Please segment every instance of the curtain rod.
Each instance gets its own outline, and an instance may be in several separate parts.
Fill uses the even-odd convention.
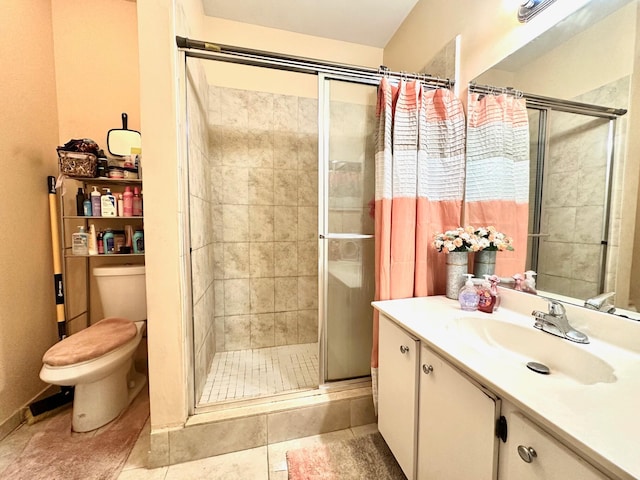
[[[187,56],[198,58],[215,60],[247,65],[267,67],[281,70],[312,74],[325,73],[341,75],[348,75],[370,80],[374,79],[378,80],[385,76],[393,79],[420,80],[427,88],[452,88],[455,82],[451,79],[436,77],[426,74],[390,71],[386,66],[381,65],[378,69],[369,67],[351,65],[278,53],[202,41],[176,36],[177,47],[184,50]]]
[[[608,118],[612,119],[626,114],[628,110],[608,107],[543,96],[523,92],[510,87],[497,87],[489,85],[481,85],[473,83],[469,83],[469,91],[473,93],[490,94],[505,94],[526,99],[528,107],[536,108],[549,109],[566,112]]]

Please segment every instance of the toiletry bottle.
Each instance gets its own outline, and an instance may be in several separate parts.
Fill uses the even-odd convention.
[[[123,216],[128,217],[133,216],[133,203],[134,195],[131,190],[130,186],[126,186],[123,195]]]
[[[88,217],[92,216],[92,209],[91,200],[89,199],[85,199],[83,203],[83,216],[87,216]]]
[[[117,216],[117,209],[116,198],[111,192],[109,188],[103,188],[107,192],[101,196],[101,215],[104,217],[113,217]]]
[[[98,248],[96,230],[95,224],[91,224],[89,229],[88,246],[88,254],[91,255],[97,255],[98,253]]]
[[[458,299],[462,310],[467,311],[476,311],[478,308],[479,299],[479,295],[477,290],[473,283],[472,279],[473,275],[471,274],[465,274],[467,280],[465,284],[459,293]]]
[[[83,226],[78,226],[79,231],[72,234],[72,255],[88,255],[88,235],[85,231]]]
[[[91,199],[92,213],[93,216],[101,216],[101,195],[96,186],[94,186],[92,191],[90,195]]]
[[[495,298],[495,303],[493,311],[497,311],[499,308],[501,300],[497,286],[500,282],[500,278],[495,275],[488,276],[487,274],[487,279],[490,283],[490,290],[492,294]]]
[[[136,230],[133,236],[133,253],[140,253],[138,254],[144,253],[144,234],[142,230]]]
[[[519,274],[514,274],[512,278],[513,278],[515,283],[514,290],[518,291],[522,291],[522,285],[523,279],[522,275],[518,273]]]
[[[495,296],[491,293],[489,281],[485,279],[480,287],[478,287],[479,301],[478,306],[478,310],[487,313],[492,313],[494,309],[495,301]]]
[[[97,240],[98,254],[104,254],[105,252],[104,250],[103,233],[101,230],[97,235]]]
[[[109,228],[104,231],[103,237],[104,253],[107,254],[115,254],[115,242],[113,230]]]
[[[534,277],[538,274],[534,271],[530,270],[525,272],[525,278],[522,286],[522,290],[529,293],[535,294],[537,293],[536,288],[536,282]]]
[[[142,216],[142,199],[140,196],[140,192],[138,188],[139,187],[134,187],[134,190],[132,202],[132,215],[135,216]]]
[[[83,188],[79,187],[77,192],[76,197],[77,216],[85,216],[84,211],[84,206],[85,196]]]
[[[133,250],[133,233],[134,235],[133,226],[131,225],[125,225],[125,246],[129,247],[132,252]]]
[[[117,198],[117,216],[122,217],[124,216],[124,204],[123,195],[118,193]]]

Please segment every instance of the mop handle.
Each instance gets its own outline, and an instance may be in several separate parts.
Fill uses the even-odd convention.
[[[47,181],[48,181],[50,220],[51,226],[52,248],[54,276],[54,293],[56,305],[56,315],[58,330],[58,334],[60,341],[66,337],[66,331],[64,291],[62,269],[58,219],[57,206],[56,183],[56,178],[52,176],[48,176]]]

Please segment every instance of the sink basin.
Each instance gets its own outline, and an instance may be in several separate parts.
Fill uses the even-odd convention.
[[[541,331],[533,327],[533,318],[530,326],[503,321],[495,318],[479,317],[464,317],[454,320],[454,328],[458,329],[461,335],[465,335],[475,345],[480,341],[485,350],[490,349],[497,354],[504,355],[516,361],[521,362],[524,369],[528,362],[537,362],[547,366],[550,371],[549,376],[564,376],[584,385],[590,385],[598,383],[611,383],[616,381],[613,368],[604,360],[592,352],[593,344],[584,345],[572,342]]]

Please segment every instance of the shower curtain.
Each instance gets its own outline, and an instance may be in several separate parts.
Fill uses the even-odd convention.
[[[397,87],[384,77],[379,87],[377,108],[378,126],[376,142],[375,229],[375,300],[383,300],[442,294],[445,290],[445,258],[432,247],[433,233],[457,227],[460,221],[464,181],[465,117],[460,101],[448,89],[424,90],[420,82],[400,81]],[[374,406],[377,410],[378,317],[375,311],[373,322],[373,340],[371,366]]]
[[[469,99],[468,112],[467,153],[467,169],[465,203],[465,223],[474,226],[486,226],[491,225],[513,239],[514,251],[503,251],[498,254],[496,264],[496,275],[509,277],[525,270],[529,211],[529,126],[525,100],[511,95],[484,95],[472,92]]]

